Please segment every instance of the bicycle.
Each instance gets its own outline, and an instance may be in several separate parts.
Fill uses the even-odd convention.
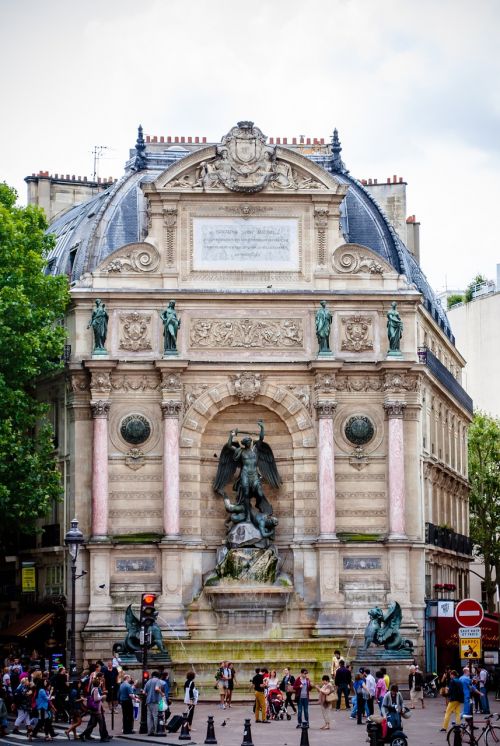
[[[447,734],[447,740],[448,746],[454,746],[456,737],[459,733],[460,739],[458,742],[466,746],[477,746],[484,735],[486,746],[495,746],[495,744],[500,744],[500,726],[496,726],[491,724],[492,719],[500,720],[500,714],[490,714],[485,717],[486,724],[481,730],[479,736],[475,736],[474,732],[479,728],[473,724],[473,717],[469,715],[464,716],[465,722],[451,727]]]

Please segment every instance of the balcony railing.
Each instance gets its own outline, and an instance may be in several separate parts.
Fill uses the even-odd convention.
[[[459,553],[472,556],[473,545],[470,537],[458,533],[447,527],[437,525],[430,523],[425,523],[426,533],[425,538],[427,544],[433,545],[441,548],[450,550]]]
[[[473,413],[473,401],[461,385],[435,355],[427,347],[419,347],[418,352],[419,362],[426,364],[431,372],[445,387],[454,397],[468,412]]]

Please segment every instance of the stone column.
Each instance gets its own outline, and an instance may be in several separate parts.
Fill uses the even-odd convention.
[[[389,539],[406,539],[405,514],[405,474],[403,420],[403,414],[406,404],[400,401],[391,401],[383,403],[388,417],[388,481],[389,503]]]
[[[181,402],[177,400],[168,400],[161,403],[162,414],[164,423],[163,472],[163,527],[166,538],[174,538],[179,536],[180,530],[180,507],[179,484],[179,417],[182,406]]]
[[[108,421],[110,402],[106,400],[91,401],[91,408],[93,420],[92,471],[92,540],[106,540],[108,536],[109,488],[108,483]]]
[[[333,417],[337,404],[329,400],[318,400],[315,405],[319,420],[318,435],[318,470],[319,492],[320,532],[320,540],[336,539],[335,477],[334,456]]]

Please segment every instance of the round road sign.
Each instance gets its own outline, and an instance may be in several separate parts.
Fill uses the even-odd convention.
[[[455,609],[455,617],[458,623],[463,627],[474,627],[480,625],[484,616],[484,612],[480,603],[474,599],[464,599],[457,603]]]

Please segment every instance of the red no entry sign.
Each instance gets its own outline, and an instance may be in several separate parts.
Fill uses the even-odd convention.
[[[473,599],[464,599],[457,603],[455,609],[455,617],[458,623],[463,627],[472,627],[479,626],[483,620],[484,614],[483,608],[479,602]]]

